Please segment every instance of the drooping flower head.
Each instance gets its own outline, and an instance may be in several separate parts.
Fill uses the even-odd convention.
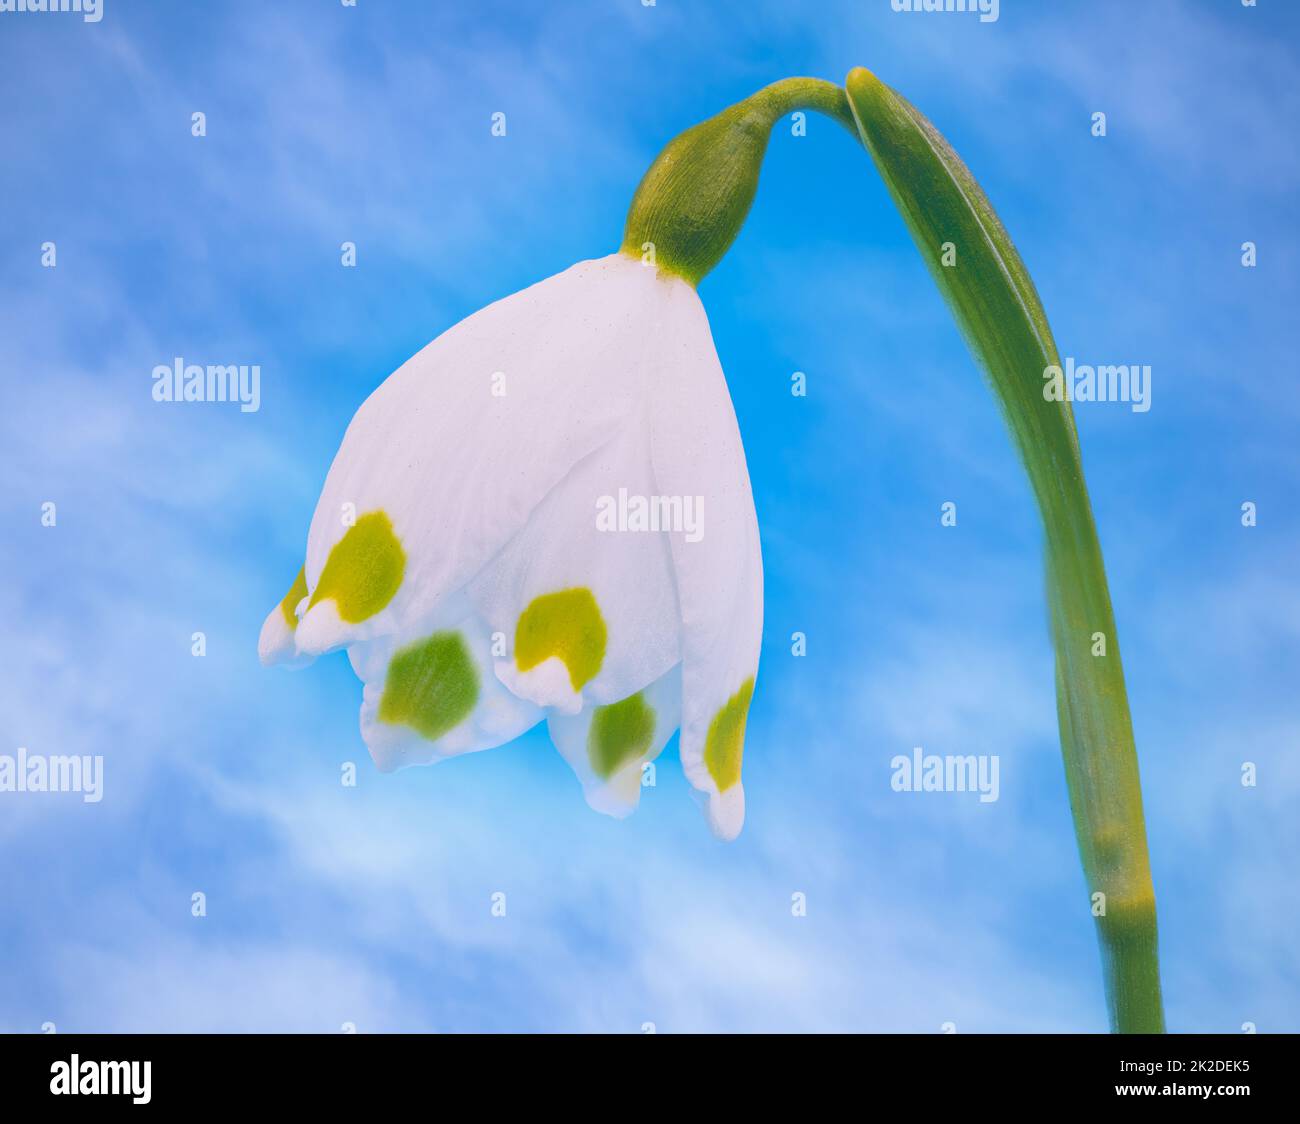
[[[356,413],[328,474],[309,532],[304,570],[264,626],[259,647],[263,662],[300,662],[342,647],[364,682],[361,732],[379,768],[388,770],[503,744],[545,719],[555,745],[579,776],[592,807],[621,816],[636,806],[644,763],[654,759],[680,725],[683,772],[706,797],[709,823],[724,838],[739,832],[744,808],[740,774],[746,715],[757,671],[762,622],[762,572],[756,519],[740,434],[702,304],[692,284],[624,252],[572,268],[483,309],[441,335],[384,381]]]
[[[643,770],[679,728],[681,765],[718,837],[735,838],[745,819],[741,764],[762,634],[763,590],[759,535],[741,436],[696,285],[732,243],[752,202],[770,126],[800,96],[827,103],[851,129],[843,92],[825,83],[796,80],[765,89],[673,140],[649,168],[633,199],[620,252],[575,266],[481,310],[439,336],[380,385],[354,416],[327,478],[310,527],[304,569],[262,628],[261,660],[297,664],[342,647],[364,683],[360,730],[378,767],[388,770],[500,745],[543,721],[596,810],[623,817],[638,803]]]

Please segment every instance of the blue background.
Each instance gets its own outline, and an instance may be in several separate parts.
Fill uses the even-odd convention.
[[[1015,238],[1043,296],[1063,357],[1153,366],[1152,411],[1082,403],[1076,411],[1125,657],[1144,783],[1171,1030],[1300,1030],[1297,505],[1297,16],[1291,3],[1003,1],[1000,19],[892,12],[887,0],[476,4],[108,1],[98,25],[72,15],[0,14],[0,349],[2,752],[103,754],[106,797],[0,794],[0,1030],[256,1030],[695,1030],[1101,1031],[1106,1025],[1096,945],[1059,762],[1036,511],[998,415],[867,156],[836,124],[810,116],[806,138],[777,125],[751,220],[729,256],[701,286],[745,440],[763,537],[767,625],[746,753],[747,827],[734,845],[711,839],[669,749],[637,815],[622,823],[596,816],[542,733],[434,768],[378,775],[355,730],[361,689],[341,654],[294,675],[258,667],[256,632],[298,568],[316,495],[351,413],[377,383],[432,337],[486,303],[618,245],[628,199],[643,170],[669,137],[775,78],[869,67],[919,105],[965,157]],[[150,371],[173,360],[262,365],[262,410],[154,404]],[[1002,799],[892,793],[889,758],[912,750],[1000,755]],[[1240,266],[1243,241],[1259,244],[1258,268]],[[958,504],[958,527],[939,527],[943,502]],[[40,526],[42,502],[58,503],[58,527]],[[808,397],[790,396],[794,370],[808,374]],[[46,240],[58,243],[57,269],[39,265]],[[1258,527],[1240,525],[1242,502],[1258,504]],[[340,267],[339,244],[351,240],[359,265]],[[207,137],[190,136],[193,111],[207,113]],[[207,657],[190,656],[193,631],[207,633]]]

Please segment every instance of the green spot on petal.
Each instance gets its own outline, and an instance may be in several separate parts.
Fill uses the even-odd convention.
[[[435,740],[461,723],[473,710],[479,694],[478,674],[463,636],[458,632],[449,631],[436,633],[397,652],[389,663],[384,691],[378,710],[379,721],[408,726],[430,740]]]
[[[709,772],[717,784],[720,792],[728,789],[739,781],[748,708],[752,697],[755,679],[751,675],[719,711],[711,723],[708,731],[704,753],[704,759]]]
[[[311,606],[330,597],[335,600],[340,619],[349,623],[359,623],[378,613],[390,602],[400,586],[405,568],[406,557],[387,514],[381,510],[362,515],[332,549],[311,598]]]
[[[588,742],[588,753],[592,767],[600,778],[608,778],[627,762],[643,755],[651,745],[655,729],[655,712],[645,701],[640,692],[618,702],[597,708],[593,713]]]
[[[541,596],[531,602],[519,619],[515,640],[515,662],[520,671],[525,672],[552,657],[559,657],[567,667],[573,690],[578,691],[599,672],[605,654],[607,631],[594,595],[588,588],[579,587]]]
[[[300,569],[288,592],[280,603],[280,610],[290,630],[295,630],[298,623],[295,608],[308,593],[305,578],[305,567]]]

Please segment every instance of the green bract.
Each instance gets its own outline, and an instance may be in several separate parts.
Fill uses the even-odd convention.
[[[676,137],[665,147],[642,178],[629,209],[622,250],[695,284],[719,262],[738,234],[755,196],[761,164],[773,124],[785,114],[808,107],[830,115],[852,132],[855,128],[844,91],[828,82],[809,78],[791,78],[771,85]]]

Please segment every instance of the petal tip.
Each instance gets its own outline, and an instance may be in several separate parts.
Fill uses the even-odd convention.
[[[743,787],[739,782],[720,793],[710,793],[706,810],[706,816],[709,826],[715,837],[724,842],[735,841],[743,828],[745,813],[745,805]]]
[[[641,762],[637,762],[622,770],[604,782],[584,785],[584,796],[589,807],[595,812],[620,820],[625,819],[638,809],[641,784]]]
[[[300,620],[293,636],[299,655],[317,656],[342,647],[349,641],[350,628],[340,617],[337,606],[332,598],[326,598],[313,605]]]
[[[263,666],[282,666],[291,668],[300,667],[312,661],[310,657],[305,658],[297,651],[295,632],[288,624],[281,608],[277,606],[268,615],[260,631],[258,642],[258,659]]]
[[[567,664],[557,657],[551,656],[525,671],[520,671],[512,660],[498,660],[493,664],[496,677],[513,695],[538,707],[551,709],[565,716],[575,716],[583,709],[583,695],[573,689]]]

